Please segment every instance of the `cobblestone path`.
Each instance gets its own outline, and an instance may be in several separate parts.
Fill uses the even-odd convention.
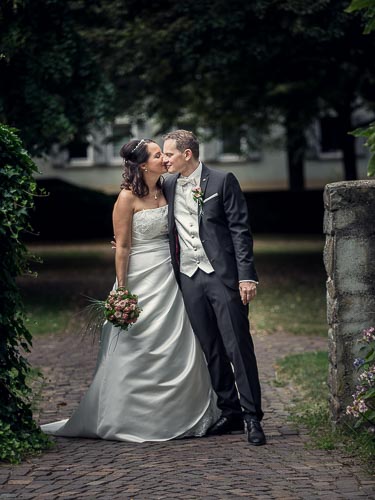
[[[0,467],[0,499],[84,499],[208,499],[255,498],[260,500],[279,499],[340,499],[375,498],[375,480],[360,469],[351,458],[340,453],[309,449],[304,446],[308,439],[304,432],[299,433],[286,421],[288,405],[293,395],[293,387],[278,387],[273,384],[275,360],[289,353],[325,349],[325,339],[312,337],[299,337],[283,333],[269,335],[258,335],[254,338],[262,383],[265,414],[264,426],[268,439],[268,446],[254,447],[248,445],[244,435],[179,440],[158,444],[138,444],[82,439],[57,438],[55,448],[39,457],[34,457],[19,465],[14,466],[4,465]],[[41,409],[38,417],[40,424],[69,416],[90,382],[95,363],[96,349],[89,339],[80,342],[73,336],[36,337],[31,360],[34,365],[42,367],[47,380],[42,392]]]

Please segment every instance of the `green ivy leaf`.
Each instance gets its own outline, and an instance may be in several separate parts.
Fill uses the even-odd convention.
[[[36,170],[35,164],[24,149],[14,129],[0,124],[0,258],[0,328],[1,334],[0,341],[0,460],[19,462],[25,454],[48,446],[48,440],[39,430],[32,418],[31,405],[31,390],[26,381],[30,370],[28,361],[21,355],[21,349],[28,351],[32,341],[30,333],[25,326],[22,300],[15,279],[27,271],[29,261],[28,252],[21,239],[22,232],[30,228],[29,213],[34,207],[34,197],[37,193],[36,184],[33,175]]]
[[[369,162],[368,166],[368,170],[367,174],[370,178],[371,177],[375,175],[375,155],[372,155],[372,156]]]
[[[366,391],[366,394],[362,397],[365,399],[375,398],[375,387],[373,388],[372,388]]]
[[[366,128],[362,127],[363,128],[358,128],[353,131],[349,132],[349,134],[354,136],[357,137],[369,137],[372,135],[373,131],[371,128],[371,127]]]
[[[369,8],[374,7],[374,1],[372,0],[352,0],[351,4],[345,9],[345,12],[350,13],[354,12],[355,11],[360,10],[364,8]]]

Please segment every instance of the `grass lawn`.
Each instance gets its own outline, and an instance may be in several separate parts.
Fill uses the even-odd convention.
[[[322,256],[324,241],[321,237],[263,237],[255,238],[254,248],[256,265],[260,281],[257,298],[251,305],[250,316],[253,328],[257,331],[266,332],[286,331],[297,334],[304,334],[327,335],[325,282],[326,278]]]
[[[326,335],[327,331],[325,312],[325,273],[322,259],[323,241],[322,237],[275,237],[255,236],[255,253],[256,265],[260,279],[257,298],[251,305],[250,312],[252,327],[254,331],[271,333],[283,330],[298,334],[313,334]],[[19,280],[24,296],[28,320],[28,327],[33,335],[62,332],[73,326],[77,327],[83,320],[80,313],[87,303],[85,296],[105,298],[114,281],[114,254],[108,242],[88,244],[64,244],[31,246],[31,251],[43,259],[43,263],[32,266],[39,273],[37,278],[26,277]]]
[[[33,335],[38,335],[48,333],[60,333],[73,328],[80,330],[83,326],[84,318],[81,313],[88,303],[87,297],[105,298],[114,283],[114,254],[109,244],[103,243],[88,244],[74,245],[67,244],[30,246],[30,251],[42,259],[42,263],[33,263],[31,268],[39,274],[36,278],[30,277],[23,277],[18,280],[23,296],[26,309],[27,321],[27,326]]]
[[[328,402],[328,391],[327,382],[328,360],[327,352],[309,352],[301,354],[287,356],[278,361],[276,368],[276,377],[275,384],[280,386],[291,384],[299,389],[295,398],[291,403],[290,414],[290,420],[309,429],[312,440],[310,445],[321,449],[332,450],[336,448],[344,449],[349,456],[356,456],[361,460],[368,472],[374,473],[375,467],[375,442],[373,434],[362,429],[355,429],[349,426],[337,428],[333,428],[330,418]]]

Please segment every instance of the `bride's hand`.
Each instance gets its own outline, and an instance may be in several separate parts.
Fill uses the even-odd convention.
[[[111,243],[111,247],[112,249],[116,249],[116,240],[115,236],[113,236],[113,240],[109,243]]]

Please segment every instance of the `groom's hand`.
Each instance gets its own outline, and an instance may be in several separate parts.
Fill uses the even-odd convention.
[[[247,305],[249,302],[255,298],[257,291],[257,284],[254,282],[240,282],[239,284],[239,288],[241,299],[244,305]]]

